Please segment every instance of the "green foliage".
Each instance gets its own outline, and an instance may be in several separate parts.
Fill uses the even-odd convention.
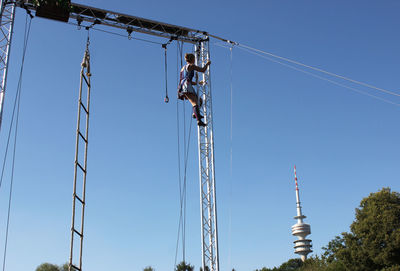
[[[175,271],[192,271],[194,270],[194,266],[191,266],[190,264],[183,261],[182,262],[178,264],[175,268]]]
[[[291,259],[277,267],[272,268],[272,269],[264,267],[260,270],[258,269],[254,271],[292,271],[299,270],[299,269],[303,264],[303,262],[299,259]]]
[[[70,264],[66,263],[60,267],[60,271],[69,271],[69,265]]]
[[[48,263],[44,263],[40,265],[36,268],[36,271],[69,271],[69,265],[70,264],[66,263],[61,266],[59,266],[52,264]],[[72,271],[73,271],[76,269],[72,269]]]
[[[356,209],[356,217],[350,228],[351,233],[344,233],[330,242],[326,248],[323,256],[328,264],[339,264],[344,267],[344,270],[359,271],[394,270],[399,270],[400,262],[400,194],[396,192],[391,192],[390,188],[384,188],[376,193],[372,193],[361,201],[359,208]]]
[[[142,270],[145,271],[155,271],[154,268],[153,268],[150,266],[147,267]]]
[[[48,263],[44,263],[40,265],[36,268],[36,271],[60,271],[59,267],[56,265]]]
[[[312,257],[308,258],[298,270],[299,271],[345,271],[345,269],[342,263],[335,261],[331,262],[327,262],[326,258],[315,256],[316,257]]]

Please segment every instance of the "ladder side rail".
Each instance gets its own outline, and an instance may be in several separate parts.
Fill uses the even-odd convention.
[[[87,78],[86,80],[84,73],[82,76],[85,80],[87,90],[86,107],[86,119],[85,126],[86,124],[85,135],[85,141],[84,160],[84,164],[85,172],[83,176],[83,184],[82,193],[83,201],[81,215],[81,231],[80,256],[80,268],[82,271],[82,261],[83,241],[84,221],[86,197],[86,188],[87,166],[87,162],[88,144],[89,126],[90,102],[91,86],[90,79],[91,81],[90,66],[90,57],[87,51],[85,53],[86,65],[86,69],[85,67]]]
[[[82,258],[83,236],[84,217],[86,186],[87,162],[88,131],[90,95],[90,76],[87,80],[85,77],[85,67],[87,52],[85,54],[80,74],[80,79],[78,99],[78,108],[76,136],[75,158],[74,165],[73,194],[73,200],[71,228],[70,259],[69,257],[69,271],[82,270]],[[80,240],[79,245],[79,263],[77,266],[74,262],[74,238],[77,234]],[[77,198],[79,203],[81,203],[81,210],[80,231],[76,230],[76,210]],[[78,170],[82,171],[82,194],[80,198],[77,194],[77,190]],[[82,138],[84,146],[84,156],[83,167],[79,162],[80,142],[80,138]],[[82,103],[82,97],[84,86],[83,87],[85,81],[88,94],[87,93],[86,106]],[[81,128],[82,111],[85,117],[85,138],[82,137]]]
[[[15,2],[8,3],[8,0],[2,0],[0,10],[0,29],[1,27],[0,36],[0,73],[1,79],[0,88],[0,130],[1,128],[2,120],[4,108],[4,103],[6,88],[7,79],[9,63],[11,44],[12,39],[15,16],[15,9],[16,5]]]
[[[76,191],[77,179],[78,169],[78,165],[79,143],[80,124],[81,112],[81,99],[82,93],[83,79],[82,75],[83,71],[83,66],[81,69],[80,83],[78,101],[77,127],[76,131],[77,137],[76,135],[75,157],[74,164],[74,168],[73,191],[72,209],[71,230],[71,235],[70,252],[69,267],[69,271],[74,271],[72,270],[73,260],[73,254],[75,229],[75,225]]]

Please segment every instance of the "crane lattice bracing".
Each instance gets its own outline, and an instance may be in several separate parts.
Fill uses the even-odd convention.
[[[3,105],[13,24],[15,15],[15,7],[20,7],[37,16],[66,22],[72,19],[79,27],[86,22],[88,28],[98,25],[125,30],[129,36],[134,32],[145,34],[167,39],[171,41],[177,41],[194,44],[196,53],[196,64],[203,67],[209,59],[209,36],[233,44],[232,42],[202,31],[155,21],[138,17],[73,3],[68,4],[68,11],[63,10],[62,14],[56,14],[50,9],[45,12],[40,12],[33,0],[17,0],[13,1],[1,0],[1,19],[0,68],[2,72],[0,111],[0,130],[1,128],[1,116],[3,112]],[[201,108],[206,126],[198,128],[198,142],[200,189],[201,215],[202,262],[203,270],[219,271],[216,196],[215,179],[214,146],[210,71],[209,69],[202,75],[204,84],[198,86],[198,93],[203,102]],[[69,265],[70,270],[82,271],[82,260],[83,234],[87,164],[88,131],[89,111],[90,83],[87,67],[83,66],[81,73],[81,83],[78,110],[78,125],[76,133],[77,138],[73,196],[73,206],[71,236],[71,251]],[[87,89],[86,103],[82,99],[82,88]],[[53,5],[55,1],[47,1]],[[78,255],[80,260],[75,261]],[[79,186],[82,190],[78,191]]]
[[[210,68],[202,76],[203,84],[199,84],[198,90],[199,96],[203,103],[201,107],[206,125],[205,127],[198,126],[199,171],[200,187],[201,221],[202,233],[202,264],[203,270],[219,271],[217,221],[215,178],[214,147],[213,128],[212,105],[211,85]],[[195,48],[197,65],[204,66],[209,59],[209,42],[208,39],[199,43]]]
[[[1,128],[2,120],[3,110],[5,94],[8,69],[9,58],[13,31],[13,27],[15,14],[15,3],[10,3],[10,1],[5,0],[1,0],[1,4],[0,29],[0,73],[1,78],[0,87],[0,126]]]

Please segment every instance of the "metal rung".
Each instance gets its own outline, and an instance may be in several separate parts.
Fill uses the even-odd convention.
[[[76,270],[81,271],[81,269],[76,266],[72,264],[71,263],[71,267]]]
[[[86,114],[90,114],[89,113],[84,104],[80,101],[80,104],[86,113]]]
[[[79,232],[75,229],[72,230],[81,237],[83,237],[83,234]]]
[[[82,77],[83,77],[88,87],[90,87],[90,84],[84,74],[82,72]]]
[[[86,173],[86,170],[78,163],[80,162],[76,162],[77,166],[85,173]]]
[[[75,198],[79,199],[77,200],[79,201],[83,204],[85,204],[83,200],[77,195],[75,193],[74,197],[75,195]]]
[[[85,142],[86,144],[87,142],[87,140],[79,130],[78,132],[81,137]]]

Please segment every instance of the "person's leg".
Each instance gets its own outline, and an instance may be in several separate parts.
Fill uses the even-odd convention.
[[[198,98],[196,94],[192,93],[186,93],[186,96],[188,100],[189,100],[193,107],[193,113],[198,122],[198,125],[201,126],[205,126],[205,125],[201,119],[204,117],[202,116],[201,116],[199,107],[197,103],[198,103]]]

